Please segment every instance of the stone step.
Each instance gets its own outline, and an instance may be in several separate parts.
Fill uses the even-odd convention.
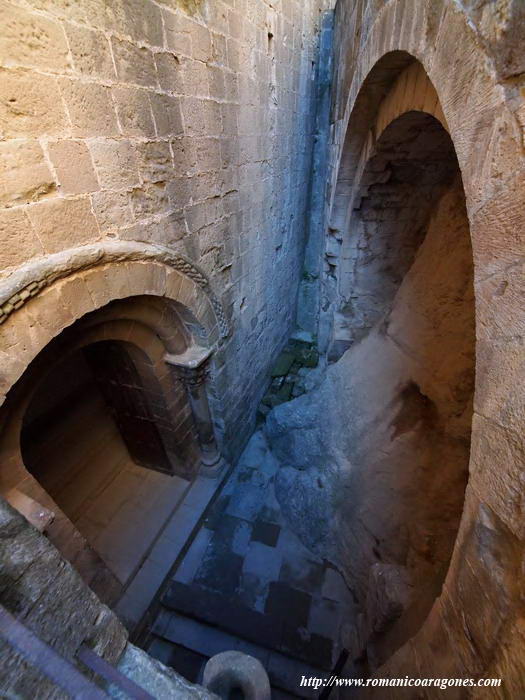
[[[242,639],[268,649],[274,650],[315,667],[330,671],[333,666],[333,641],[320,635],[309,633],[303,628],[285,621],[286,609],[280,615],[269,611],[264,614],[251,609],[234,600],[230,600],[219,594],[208,591],[196,585],[190,585],[172,581],[162,598],[162,605],[168,609],[225,631]]]
[[[301,678],[306,677],[328,678],[331,674],[280,653],[245,640],[207,624],[172,611],[164,609],[159,614],[151,630],[153,637],[147,649],[148,653],[180,673],[184,675],[186,659],[181,658],[181,650],[188,650],[199,657],[207,659],[221,652],[235,650],[248,654],[261,662],[268,673],[272,687],[298,698],[317,698],[319,692],[311,688],[300,686]],[[198,681],[195,676],[192,681]]]

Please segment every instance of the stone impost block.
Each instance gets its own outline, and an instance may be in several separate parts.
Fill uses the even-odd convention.
[[[19,69],[0,69],[0,135],[4,138],[22,136],[26,137],[67,133],[69,129],[69,121],[65,112],[57,82],[54,78],[44,75],[39,75],[37,80],[32,72]]]
[[[50,253],[57,252],[64,249],[92,241],[98,237],[99,232],[96,220],[91,209],[90,198],[68,199],[59,198],[34,205],[28,209],[28,215],[36,233],[44,248],[45,252]]]
[[[109,41],[102,32],[66,23],[65,28],[71,50],[74,69],[85,76],[96,77],[106,80],[112,80],[116,78],[116,74],[111,53]]]
[[[43,254],[43,249],[41,244],[33,229],[27,216],[19,207],[15,209],[6,209],[0,211],[0,238],[2,242],[0,257],[0,267],[3,269],[14,265],[19,264],[32,257]]]
[[[63,29],[58,22],[16,6],[6,0],[0,0],[0,15],[2,22],[2,30],[0,38],[0,56],[8,58],[9,63],[61,72],[69,69],[68,47]]]
[[[139,184],[140,180],[138,170],[138,163],[135,151],[131,142],[126,140],[98,139],[90,143],[90,149],[100,183],[104,188],[117,189],[135,186]]]
[[[38,200],[54,192],[56,185],[55,181],[44,158],[44,154],[40,145],[37,141],[17,139],[0,143],[0,204],[5,206],[21,204]]]
[[[119,80],[123,82],[152,87],[157,87],[157,78],[155,65],[152,52],[148,49],[143,47],[139,47],[127,41],[117,39],[113,37],[112,42],[113,51]]]
[[[124,136],[139,136],[151,138],[155,136],[155,129],[153,118],[148,99],[148,93],[145,89],[129,88],[113,88],[113,95],[115,102],[121,130]]]
[[[70,116],[72,127],[72,134],[79,137],[100,136],[110,136],[119,134],[116,116],[111,97],[111,92],[109,88],[93,83],[84,83],[76,80],[62,79],[58,82]]]
[[[90,154],[86,145],[83,141],[69,140],[64,140],[48,144],[48,151],[62,191],[67,194],[81,194],[96,191],[100,189],[94,170]]]

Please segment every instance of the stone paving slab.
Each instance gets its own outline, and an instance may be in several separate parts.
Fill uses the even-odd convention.
[[[282,554],[274,547],[268,546],[260,542],[255,541],[250,543],[243,565],[243,573],[250,573],[256,575],[261,579],[278,580],[282,564]]]
[[[270,588],[265,610],[268,614],[286,619],[292,627],[307,627],[311,601],[311,596],[308,594],[293,588],[286,584],[278,581],[274,581],[270,584]]]
[[[237,600],[231,601],[225,600],[224,596],[208,591],[197,586],[187,586],[172,582],[163,597],[163,605],[170,609],[220,628],[245,639],[269,648],[278,648],[282,633],[280,620],[271,617],[241,606]],[[167,626],[166,615],[158,617],[154,631],[159,634],[164,634]]]
[[[217,628],[231,635],[289,655],[299,662],[318,668],[331,669],[340,649],[340,629],[349,608],[350,594],[343,579],[333,566],[306,548],[295,534],[286,526],[274,488],[275,470],[279,466],[265,447],[264,439],[256,433],[236,469],[227,482],[181,566],[163,602],[171,610]]]
[[[222,594],[227,598],[235,596],[240,580],[244,560],[243,557],[230,550],[224,549],[220,547],[207,548],[194,579],[195,583]]]
[[[253,541],[260,542],[271,547],[275,547],[279,538],[281,529],[279,525],[263,520],[257,520],[253,527],[251,537]]]

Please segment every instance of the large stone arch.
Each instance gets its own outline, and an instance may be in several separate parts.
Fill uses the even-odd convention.
[[[86,314],[96,310],[117,299],[147,294],[174,300],[187,316],[187,322],[201,343],[210,348],[216,346],[230,331],[221,303],[213,293],[205,276],[195,265],[184,258],[158,246],[131,243],[111,242],[68,250],[36,261],[20,268],[0,285],[0,350],[3,360],[0,380],[1,390],[4,395],[20,376],[24,369],[45,346],[60,332]]]
[[[463,677],[502,676],[509,694],[523,687],[519,664],[522,633],[520,618],[522,587],[519,575],[523,550],[523,495],[521,486],[523,463],[523,405],[515,387],[523,367],[523,308],[518,301],[523,280],[524,180],[522,136],[506,82],[495,74],[493,56],[485,52],[480,37],[464,10],[453,2],[420,2],[416,0],[395,0],[385,3],[339,3],[337,10],[337,85],[334,94],[332,156],[333,167],[329,195],[332,228],[344,230],[355,175],[359,168],[359,156],[373,136],[367,127],[388,113],[386,96],[401,74],[417,59],[435,88],[443,116],[455,148],[463,180],[473,248],[476,302],[476,383],[469,477],[462,520],[444,587],[421,630],[376,673],[380,677],[420,676]],[[507,654],[513,658],[514,670],[508,669]],[[405,110],[412,104],[407,100],[400,107]]]
[[[111,575],[67,516],[27,469],[21,447],[22,430],[25,413],[40,384],[62,360],[83,348],[110,342],[126,348],[141,384],[155,404],[155,420],[161,441],[175,472],[190,482],[203,464],[204,470],[221,458],[211,420],[221,420],[222,407],[213,390],[213,377],[205,385],[199,381],[200,400],[199,411],[208,406],[208,391],[214,414],[203,417],[195,414],[190,393],[184,428],[196,432],[187,445],[173,429],[177,425],[168,405],[175,400],[174,383],[178,386],[177,393],[187,394],[178,381],[177,367],[206,376],[202,370],[229,332],[229,327],[221,304],[212,291],[206,277],[198,267],[181,256],[157,246],[131,243],[110,242],[70,250],[29,263],[5,279],[0,286],[0,353],[2,357],[1,379],[3,400],[0,430],[1,490],[14,503],[28,496],[54,513],[59,533],[56,545],[78,567],[81,574],[107,600],[113,600],[119,589]],[[100,585],[91,582],[94,570]],[[183,409],[177,408],[177,418],[181,417]]]
[[[0,473],[0,488],[3,492],[15,487],[27,477],[27,468],[21,449],[21,434],[25,414],[33,399],[48,376],[66,360],[84,348],[100,343],[115,342],[126,348],[143,385],[156,399],[156,403],[160,404],[165,424],[174,418],[170,414],[168,397],[173,387],[173,378],[165,361],[166,354],[181,354],[185,350],[162,336],[161,325],[145,322],[144,313],[136,313],[136,304],[126,309],[126,304],[105,308],[91,318],[89,314],[80,328],[71,328],[60,334],[41,351],[29,366],[10,394],[1,423],[0,442],[0,452],[3,468]],[[190,478],[198,463],[198,453],[193,445],[187,446],[176,444],[181,457],[173,456],[177,463],[176,472]],[[126,300],[134,302],[135,298],[131,297]]]

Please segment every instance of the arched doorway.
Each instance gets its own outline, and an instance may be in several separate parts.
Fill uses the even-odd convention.
[[[475,366],[475,316],[472,251],[465,193],[456,154],[434,90],[419,63],[399,51],[366,80],[348,127],[328,230],[325,263],[323,310],[336,319],[327,348],[332,363],[318,389],[290,404],[278,407],[266,422],[273,450],[283,466],[276,478],[288,519],[305,544],[333,559],[354,594],[359,612],[344,643],[354,659],[364,653],[373,671],[419,631],[443,588],[463,514],[469,466]]]
[[[51,540],[104,601],[113,603],[133,578],[171,515],[182,501],[197,474],[216,464],[220,456],[211,425],[204,382],[211,351],[206,345],[206,334],[193,314],[178,302],[154,295],[138,295],[115,300],[84,316],[57,335],[37,354],[11,392],[2,413],[3,422],[0,448],[8,461],[2,475],[6,497],[15,505],[29,498],[55,515],[53,520],[45,529]]]
[[[461,517],[468,475],[475,359],[473,265],[465,198],[453,145],[447,132],[433,116],[412,110],[396,118],[385,128],[365,165],[342,248],[339,329],[344,328],[349,349],[344,358],[346,373],[363,376],[351,384],[356,411],[360,414],[351,426],[350,467],[346,480],[347,502],[340,507],[340,522],[349,539],[342,546],[355,588],[366,612],[366,644],[371,665],[376,668],[419,629],[441,589],[448,568]]]
[[[173,385],[171,399],[176,407],[172,420],[154,373],[148,370],[147,355],[135,345],[116,340],[104,340],[84,346],[57,363],[41,380],[24,413],[20,441],[24,465],[124,587],[140,565],[158,534],[189,486],[191,469],[197,457],[191,414],[182,386]],[[194,448],[193,462],[190,455],[190,445]]]
[[[468,478],[475,370],[475,316],[472,250],[465,195],[458,161],[436,93],[420,63],[403,52],[394,52],[380,60],[364,83],[351,116],[334,198],[327,250],[325,292],[334,315],[329,354],[345,387],[345,400],[351,404],[341,425],[347,462],[342,472],[337,507],[337,539],[343,567],[361,607],[357,648],[364,649],[371,668],[377,668],[418,631],[443,587],[458,532]]]

